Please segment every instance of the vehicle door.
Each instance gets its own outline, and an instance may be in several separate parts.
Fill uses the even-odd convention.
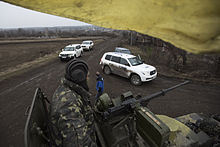
[[[119,74],[120,58],[121,57],[113,56],[111,58],[111,62],[109,62],[109,65],[113,73],[118,74]]]
[[[81,49],[80,51],[81,46],[79,45],[75,47],[76,55],[76,57],[79,57],[81,53]]]
[[[69,50],[69,54],[73,57],[75,54],[76,56],[75,48],[74,47],[70,47]]]
[[[79,50],[78,48],[79,52],[79,54],[80,56],[83,51],[83,47],[82,49],[81,45],[78,46]]]
[[[125,77],[127,78],[129,74],[128,74],[130,66],[130,65],[126,59],[124,58],[120,58],[119,71],[120,76]]]
[[[93,42],[90,42],[90,46],[93,47],[94,43],[93,45]]]

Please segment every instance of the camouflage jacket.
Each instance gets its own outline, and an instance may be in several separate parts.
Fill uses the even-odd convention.
[[[57,88],[54,94],[52,99],[51,112],[51,118],[53,131],[52,136],[54,141],[57,146],[62,147],[88,146],[96,146],[95,140],[94,125],[94,119],[89,99],[90,95],[87,91],[80,86],[72,82],[65,79],[61,79],[61,85]]]

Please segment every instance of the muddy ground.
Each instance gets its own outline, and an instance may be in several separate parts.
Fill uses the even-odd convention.
[[[64,46],[70,43],[80,43],[84,38],[72,40],[33,42],[30,41],[26,42],[0,43],[0,72],[2,73],[0,76],[0,126],[1,130],[0,137],[0,146],[5,147],[20,147],[24,146],[23,138],[24,132],[23,134],[26,118],[25,113],[26,107],[30,105],[36,88],[40,87],[50,100],[57,86],[59,85],[60,79],[63,75],[66,62],[62,62],[58,59],[57,52]],[[214,113],[220,114],[220,85],[215,85],[204,83],[193,82],[190,84],[186,85],[167,94],[166,96],[155,99],[150,102],[148,106],[154,113],[167,115],[173,117],[193,112],[203,113],[207,114]],[[141,86],[134,86],[130,84],[129,80],[115,75],[103,75],[105,83],[105,90],[111,97],[115,97],[128,90],[132,91],[134,95],[141,94],[142,96],[151,94],[165,88],[167,88],[183,81],[183,79],[172,78],[163,76],[159,73],[158,77],[153,81],[145,83]],[[84,53],[80,59],[84,60],[89,64],[90,74],[90,78],[88,82],[90,90],[92,94],[91,101],[94,101],[95,91],[95,72],[98,71],[102,72],[99,62],[103,54],[108,51],[113,51],[115,47],[121,43],[122,39],[120,38],[112,38],[108,37],[96,38],[87,38],[95,41],[94,50]],[[41,62],[33,62],[39,59],[40,56]],[[28,66],[18,66],[21,65],[27,65],[23,63],[29,63]],[[7,70],[9,69],[16,68],[16,70]],[[44,57],[45,53],[50,55]],[[10,73],[7,77],[7,72]]]

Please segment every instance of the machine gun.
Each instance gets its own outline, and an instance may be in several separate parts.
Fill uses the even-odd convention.
[[[167,92],[171,91],[179,87],[189,83],[189,81],[184,81],[186,82],[181,83],[169,88],[165,89],[163,89],[160,91],[150,95],[151,96],[146,96],[142,98],[134,98],[131,92],[130,91],[123,94],[118,98],[110,100],[110,99],[107,95],[103,95],[100,99],[100,102],[98,103],[98,107],[101,108],[101,111],[106,110],[102,113],[104,118],[107,119],[111,117],[124,112],[124,111],[129,112],[134,111],[137,105],[142,105],[142,104],[150,101],[151,100],[160,96],[164,96]]]
[[[181,86],[189,83],[189,80],[174,86],[167,89],[162,90],[149,96],[141,98],[140,96],[135,98],[130,91],[123,94],[119,97],[112,99],[106,94],[102,95],[96,105],[95,110],[96,129],[98,136],[100,142],[102,146],[141,146],[160,147],[166,145],[169,137],[170,131],[167,125],[163,122],[153,113],[147,108],[142,104],[160,96],[164,96],[168,92],[177,88]],[[137,137],[139,139],[137,142]]]

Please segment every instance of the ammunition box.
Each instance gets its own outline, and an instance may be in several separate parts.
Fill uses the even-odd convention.
[[[136,127],[138,132],[143,139],[152,147],[160,147],[165,145],[169,138],[170,131],[167,125],[165,124],[156,116],[148,109],[145,107],[141,107],[136,110]]]

